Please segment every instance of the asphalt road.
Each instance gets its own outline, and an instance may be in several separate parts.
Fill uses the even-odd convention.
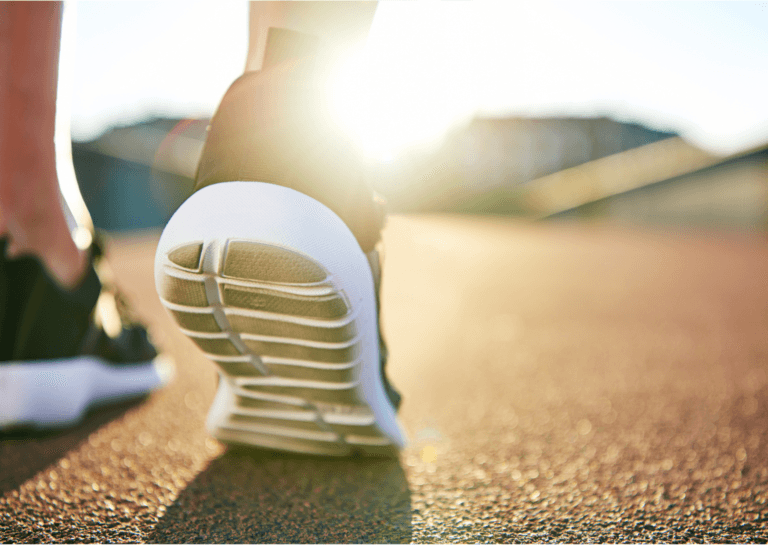
[[[401,414],[412,441],[399,459],[329,459],[227,448],[207,436],[202,423],[215,389],[215,370],[173,326],[157,301],[152,284],[153,237],[117,240],[111,249],[116,273],[161,346],[175,357],[178,375],[171,386],[144,401],[94,413],[77,429],[46,435],[4,435],[0,441],[0,541],[273,542],[530,542],[569,541],[764,542],[768,541],[768,242],[764,236],[670,233],[626,228],[523,223],[463,217],[394,217],[386,230],[387,256],[384,274],[384,322],[391,349],[391,375],[406,397]]]

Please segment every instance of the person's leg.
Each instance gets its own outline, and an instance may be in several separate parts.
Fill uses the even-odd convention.
[[[63,210],[56,169],[56,156],[54,141],[61,13],[61,2],[0,2],[0,9],[0,97],[0,235],[9,238],[6,252],[9,257],[24,255],[38,256],[61,287],[74,288],[84,277],[88,263],[86,252],[75,245]]]
[[[93,244],[93,235],[81,237],[81,248],[75,243],[70,230],[79,228],[76,219],[88,226],[89,217],[76,217],[67,209],[60,189],[55,145],[57,86],[62,4],[51,2],[1,2],[0,11],[0,119],[0,430],[16,426],[50,427],[76,423],[94,402],[107,402],[143,395],[167,381],[168,368],[148,341],[145,328],[113,319],[108,327],[99,311],[111,303],[116,317],[115,290],[102,284],[104,265],[99,244]],[[59,138],[59,145],[70,145],[66,138]],[[88,214],[84,208],[77,216]]]
[[[336,455],[391,452],[405,441],[395,412],[400,398],[387,382],[382,366],[387,354],[378,332],[378,256],[376,250],[384,215],[366,181],[355,148],[326,112],[326,68],[352,43],[367,34],[376,4],[287,2],[251,5],[251,48],[246,72],[231,85],[213,118],[198,169],[195,193],[176,211],[161,235],[155,262],[156,283],[161,300],[183,330],[221,370],[218,391],[208,417],[208,430],[221,440],[283,450]]]
[[[364,176],[358,151],[348,135],[334,122],[327,105],[327,70],[338,57],[361,43],[370,28],[376,4],[372,2],[256,2],[251,4],[250,50],[245,74],[234,82],[223,98],[211,123],[197,172],[196,189],[217,183],[235,180],[250,180],[274,183],[301,191],[331,208],[351,229],[364,251],[371,251],[379,239],[383,212]],[[248,70],[260,65],[261,71]],[[319,36],[304,31],[319,32]]]
[[[281,28],[295,31],[317,38],[323,51],[323,56],[329,59],[337,58],[362,44],[367,37],[377,8],[377,2],[336,2],[309,1],[305,2],[250,2],[249,39],[249,47],[245,71],[261,70],[266,48],[269,28]]]

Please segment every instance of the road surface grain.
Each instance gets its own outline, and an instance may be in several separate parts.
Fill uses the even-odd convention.
[[[765,237],[653,232],[605,226],[525,225],[507,220],[449,217],[393,217],[385,233],[384,322],[391,349],[391,375],[406,397],[401,413],[411,441],[399,459],[326,459],[226,447],[207,436],[202,423],[215,389],[215,370],[173,326],[157,301],[152,284],[153,237],[116,239],[111,250],[117,276],[158,341],[176,360],[178,374],[172,385],[143,401],[93,413],[76,429],[50,434],[0,435],[0,541],[155,542],[591,542],[764,542],[768,541],[768,246]]]

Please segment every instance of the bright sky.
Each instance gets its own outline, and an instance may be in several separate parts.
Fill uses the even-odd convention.
[[[728,152],[768,142],[768,3],[633,2],[428,2],[383,2],[378,9],[367,50],[353,80],[371,99],[365,104],[341,94],[347,119],[374,154],[385,154],[438,133],[453,122],[474,112],[521,115],[611,115],[661,128],[671,128],[710,150]],[[224,91],[244,66],[247,38],[247,3],[237,1],[133,2],[78,2],[71,129],[76,140],[92,138],[112,124],[136,121],[154,113],[183,116],[211,115]],[[363,107],[373,105],[373,109],[364,116]],[[369,119],[361,128],[359,119]]]

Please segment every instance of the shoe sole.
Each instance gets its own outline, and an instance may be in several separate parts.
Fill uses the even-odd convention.
[[[72,358],[28,362],[20,361],[3,363],[0,367],[0,430],[19,427],[29,427],[41,429],[64,427],[76,424],[91,407],[123,401],[144,395],[168,383],[173,373],[172,363],[164,355],[143,363],[112,365],[99,358],[90,356],[81,356]]]
[[[219,367],[220,383],[206,423],[211,434],[221,441],[303,453],[342,456],[356,453],[392,455],[406,440],[383,386],[380,373],[376,301],[369,263],[347,226],[328,208],[308,196],[288,188],[260,182],[229,182],[207,186],[194,194],[174,213],[159,241],[155,264],[155,281],[161,301],[182,330]]]

